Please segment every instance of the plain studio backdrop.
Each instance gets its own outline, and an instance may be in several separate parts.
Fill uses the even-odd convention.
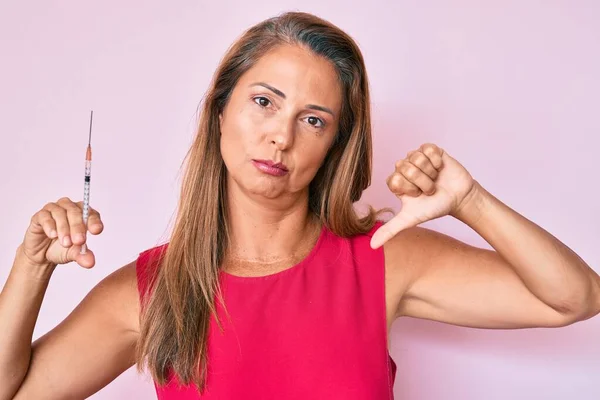
[[[57,325],[102,278],[166,237],[179,194],[180,166],[194,134],[197,107],[225,50],[248,26],[287,10],[310,11],[333,22],[353,36],[365,54],[373,98],[374,172],[372,183],[360,202],[399,209],[400,203],[388,190],[384,182],[398,158],[425,142],[437,143],[466,166],[476,179],[496,196],[564,241],[598,271],[600,264],[600,214],[598,185],[600,62],[600,3],[593,1],[317,1],[118,1],[90,2],[72,1],[3,1],[0,5],[0,244],[0,280],[4,282],[31,216],[46,203],[64,196],[82,200],[84,160],[90,109],[94,111],[91,205],[101,211],[106,227],[102,236],[90,238],[90,246],[97,254],[97,267],[88,271],[73,265],[59,266],[50,283],[33,339]],[[394,390],[397,399],[600,399],[600,317],[564,328],[511,331],[469,329],[405,318],[394,323],[391,354],[399,366]],[[153,398],[155,392],[148,375],[137,375],[133,367],[92,398],[99,399]],[[425,225],[476,245],[487,246],[473,231],[448,216]]]

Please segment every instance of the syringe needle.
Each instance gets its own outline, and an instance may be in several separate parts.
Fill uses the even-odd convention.
[[[91,138],[92,130],[93,114],[93,110],[91,110],[90,118],[89,133],[88,147],[92,146],[91,145]]]
[[[87,161],[91,161],[92,157],[91,142],[92,129],[93,119],[93,111],[92,109],[90,116],[89,134],[88,145],[86,152],[86,159]]]

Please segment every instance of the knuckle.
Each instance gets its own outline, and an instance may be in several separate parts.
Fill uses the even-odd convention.
[[[77,203],[71,202],[67,202],[69,203],[65,203],[64,206],[66,209],[73,210],[81,210]]]
[[[411,160],[412,163],[419,167],[424,167],[427,163],[427,157],[421,152],[417,152],[412,155]]]
[[[32,221],[38,220],[36,221],[42,221],[48,219],[51,215],[49,211],[45,210],[40,210],[32,216]]]
[[[388,176],[387,183],[388,187],[392,190],[394,190],[395,183],[395,179],[393,175],[392,174],[389,178]]]
[[[430,148],[425,148],[427,149],[423,149],[423,154],[428,157],[433,158],[431,157],[435,157],[436,154],[434,150]]]
[[[67,211],[65,208],[61,207],[57,207],[51,210],[51,214],[54,218],[59,217],[64,218],[62,217],[66,217],[67,213]]]
[[[418,171],[416,167],[414,166],[409,166],[405,169],[404,174],[407,178],[411,180],[416,178],[418,175]]]
[[[72,205],[64,208],[69,215],[72,216],[76,215],[80,215],[82,214],[82,210],[78,207],[76,205]]]
[[[410,168],[410,163],[403,163],[400,167],[398,171],[404,175],[406,175],[406,174]]]
[[[424,145],[423,146],[423,153],[428,156],[435,154],[437,151],[437,146],[433,144],[429,143],[428,143]]]
[[[403,185],[402,184],[403,179],[402,178],[399,174],[393,174],[388,180],[388,187],[393,191],[397,191],[401,190]]]

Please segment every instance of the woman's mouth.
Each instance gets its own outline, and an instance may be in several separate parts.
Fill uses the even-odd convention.
[[[270,160],[265,160],[253,159],[252,162],[256,168],[265,173],[274,176],[283,176],[288,173],[288,169],[282,162],[276,163]]]

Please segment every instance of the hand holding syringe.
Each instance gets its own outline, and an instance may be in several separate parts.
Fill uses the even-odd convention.
[[[17,250],[21,261],[40,273],[51,270],[57,265],[69,263],[73,261],[85,268],[92,268],[95,264],[95,256],[93,251],[86,246],[88,234],[97,235],[103,231],[104,225],[98,212],[89,205],[90,196],[91,164],[92,159],[91,138],[93,110],[90,115],[90,126],[87,151],[86,152],[84,186],[84,198],[82,202],[75,202],[67,197],[62,197],[58,201],[48,203],[33,215],[22,243]]]

